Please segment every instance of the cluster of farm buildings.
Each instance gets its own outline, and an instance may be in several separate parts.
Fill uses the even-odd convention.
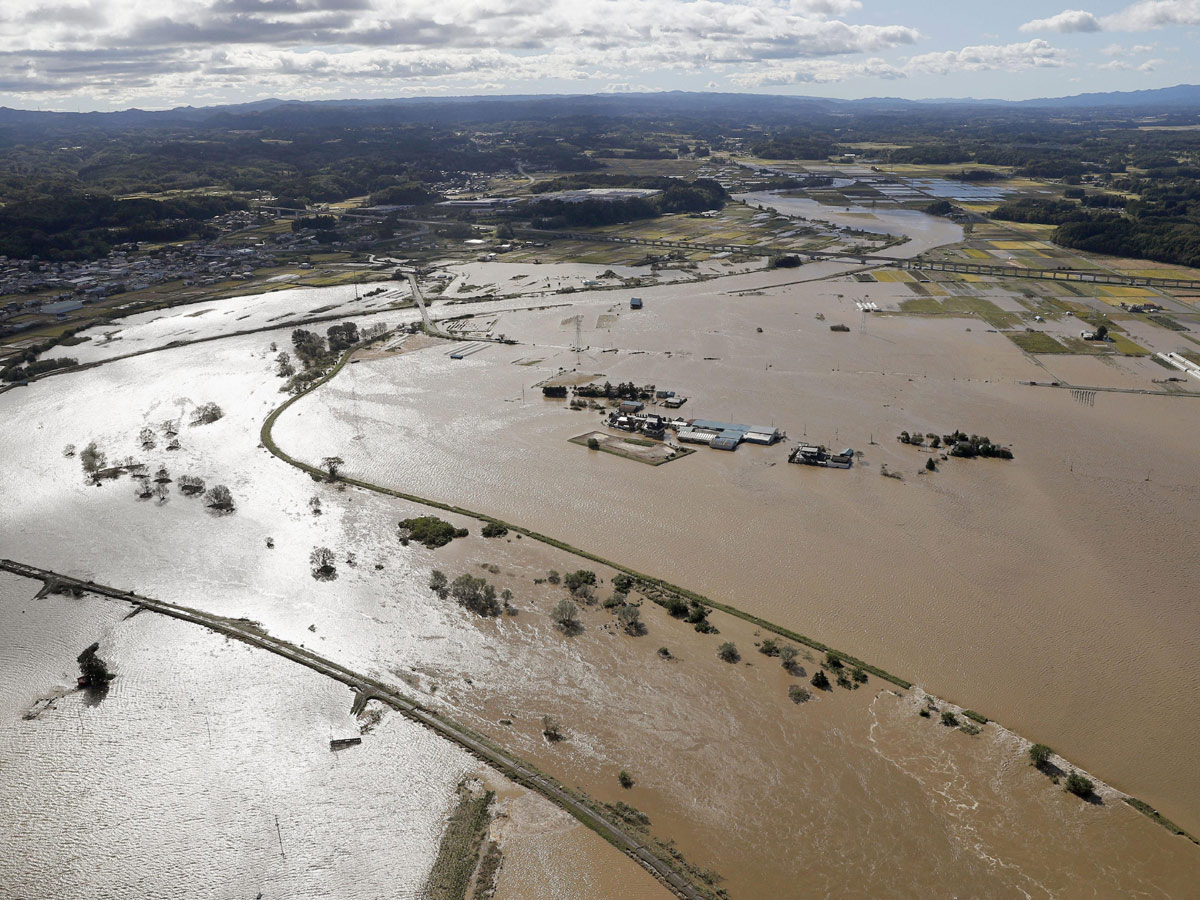
[[[786,436],[773,426],[755,426],[701,419],[668,418],[658,414],[645,412],[639,401],[627,401],[622,403],[620,409],[610,414],[608,418],[609,427],[619,430],[642,433],[649,437],[662,440],[668,430],[675,432],[676,439],[681,443],[705,445],[717,450],[734,451],[743,442],[764,445],[773,445]]]

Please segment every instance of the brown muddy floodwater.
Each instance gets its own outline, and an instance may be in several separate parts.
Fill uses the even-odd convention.
[[[1063,392],[1014,385],[1048,375],[974,320],[871,319],[865,332],[831,335],[829,321],[859,323],[853,283],[784,287],[774,295],[723,297],[732,280],[648,292],[642,313],[586,298],[572,308],[502,315],[497,327],[528,342],[451,361],[441,347],[356,363],[282,417],[275,438],[296,455],[345,457],[350,472],[503,516],[794,626],[1001,721],[1187,824],[1195,795],[1195,619],[1188,602],[1196,529],[1192,401],[1103,394],[1085,408]],[[1200,881],[1200,854],[1100,787],[1098,803],[1079,802],[1026,763],[1027,741],[991,723],[973,737],[916,715],[925,697],[879,681],[793,703],[787,687],[809,681],[817,659],[792,676],[754,647],[763,638],[746,623],[713,614],[720,635],[703,635],[645,602],[646,636],[624,635],[601,605],[583,608],[583,633],[567,638],[547,616],[564,589],[542,581],[550,569],[596,568],[605,598],[613,572],[524,538],[483,539],[477,521],[446,515],[472,535],[437,550],[398,543],[395,523],[428,508],[313,481],[257,447],[261,419],[281,400],[267,342],[288,340],[285,331],[181,348],[52,379],[0,397],[1,555],[238,617],[410,692],[605,803],[626,802],[649,815],[651,836],[673,840],[690,863],[717,871],[733,900],[767,897],[1190,897]],[[161,896],[216,857],[222,869],[196,896],[308,896],[385,897],[420,891],[455,784],[476,765],[453,748],[391,715],[350,754],[329,754],[330,730],[351,727],[345,688],[186,626],[64,597],[39,602],[0,579],[0,662],[20,675],[8,681],[0,740],[5,808],[1,884],[38,885],[54,874],[55,895],[129,896],[131,872],[163,872],[138,895]],[[778,424],[796,436],[864,450],[863,464],[848,473],[787,466],[784,447],[707,451],[655,468],[568,443],[601,421],[541,399],[536,382],[574,366],[615,380],[653,381],[689,396],[686,415]],[[516,801],[496,827],[507,844],[500,897],[660,897],[631,862],[546,810]],[[236,514],[216,517],[175,491],[164,504],[137,501],[128,479],[89,487],[61,447],[94,439],[115,459],[130,453],[232,487]],[[913,429],[985,431],[1016,448],[1015,462],[948,461],[937,476],[919,476],[925,457],[892,437]],[[90,708],[73,693],[35,721],[18,718],[42,690],[70,683],[74,652],[101,636],[122,676],[104,703]],[[430,569],[477,573],[514,592],[518,615],[483,620],[428,591]],[[217,424],[183,429],[180,451],[141,450],[138,433],[212,399],[227,412]],[[307,556],[315,545],[337,548],[338,580],[314,581]],[[1145,363],[1122,361],[1112,371],[1138,385],[1151,377]],[[578,313],[586,343],[621,351],[569,353]],[[568,738],[552,745],[542,737],[542,716],[558,719]],[[132,809],[89,850],[89,827]],[[271,843],[272,812],[279,811],[289,856]],[[725,639],[742,651],[736,666],[715,656]],[[885,462],[906,480],[879,478]]]
[[[440,349],[356,365],[282,417],[274,434],[286,451],[313,460],[336,451],[355,475],[514,521],[739,606],[852,652],[1003,722],[1194,829],[1200,826],[1200,723],[1192,700],[1200,686],[1200,611],[1193,598],[1200,563],[1200,494],[1194,440],[1200,429],[1200,400],[1103,394],[1089,407],[1074,402],[1069,392],[1019,386],[1017,380],[1053,378],[979,320],[873,317],[864,324],[851,299],[868,295],[883,306],[908,293],[903,286],[841,282],[776,287],[760,296],[726,297],[720,283],[643,291],[647,309],[634,313],[611,300],[580,302],[575,309],[507,314],[496,327],[523,342],[453,361]],[[849,473],[787,466],[785,446],[698,453],[657,469],[567,443],[600,417],[542,400],[535,385],[562,367],[610,380],[657,384],[689,396],[685,416],[779,425],[791,436],[863,451],[864,461]],[[894,441],[900,430],[948,432],[957,428],[1013,445],[1014,462],[950,460],[937,475],[920,475],[927,455]],[[1071,361],[1145,388],[1162,372],[1145,360]],[[586,352],[573,354],[574,312],[579,314]],[[878,477],[882,464],[905,474],[904,482]],[[852,334],[831,334],[828,324],[853,323]]]

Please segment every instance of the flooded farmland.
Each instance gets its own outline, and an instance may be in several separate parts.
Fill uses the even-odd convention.
[[[1188,437],[1200,422],[1200,404],[1190,399],[1107,394],[1093,407],[1079,406],[1067,392],[1021,387],[1018,380],[1048,375],[1003,339],[961,319],[873,318],[868,331],[834,336],[813,314],[852,319],[854,285],[783,288],[769,297],[655,296],[643,315],[623,311],[609,328],[594,327],[609,306],[596,302],[585,311],[587,354],[568,350],[573,336],[558,310],[507,317],[503,326],[531,343],[455,361],[437,352],[362,365],[289,411],[276,428],[280,445],[311,460],[336,449],[362,477],[521,523],[807,632],[992,713],[1187,820],[1197,821],[1195,768],[1175,765],[1200,736],[1177,717],[1188,691],[1160,690],[1163,683],[1200,685],[1200,668],[1188,651],[1200,622],[1188,598],[1198,559],[1195,463]],[[562,366],[609,380],[656,384],[688,395],[687,416],[777,425],[793,437],[863,450],[865,464],[848,473],[786,468],[783,448],[746,447],[734,454],[703,453],[654,469],[584,452],[568,442],[595,413],[569,412],[537,396],[533,384]],[[918,476],[925,457],[894,441],[899,431],[983,432],[1016,448],[1014,462],[952,461],[937,477]],[[1124,379],[1148,381],[1145,361],[1129,360]],[[877,477],[883,463],[908,475],[904,484]],[[872,297],[884,298],[892,285],[870,285]],[[1126,675],[1131,665],[1144,674],[1132,685]],[[538,367],[510,364],[545,355]],[[1146,527],[1163,515],[1172,527]],[[647,502],[665,514],[645,515]]]
[[[1184,436],[1195,432],[1194,400],[1112,395],[1083,408],[1066,393],[1016,385],[1038,374],[1024,356],[980,322],[875,318],[861,331],[852,298],[863,288],[844,282],[779,287],[756,297],[727,294],[784,283],[778,272],[643,292],[648,307],[635,315],[608,296],[573,298],[571,309],[508,312],[494,326],[523,342],[452,361],[442,347],[348,365],[339,376],[286,412],[274,428],[282,450],[313,462],[340,455],[348,474],[511,520],[795,628],[920,683],[948,710],[968,705],[1195,826],[1194,724],[1182,713],[1200,674],[1190,650],[1197,614],[1184,599],[1197,560],[1194,462]],[[259,425],[281,400],[267,344],[287,344],[287,330],[168,350],[0,395],[6,509],[1,555],[260,624],[409,691],[604,802],[631,804],[650,818],[650,834],[673,841],[692,865],[714,869],[730,896],[883,896],[899,881],[916,894],[990,897],[1185,896],[1200,874],[1196,851],[1101,789],[1098,804],[1079,803],[1030,767],[1026,741],[993,723],[973,737],[919,716],[920,690],[902,691],[877,679],[858,690],[822,692],[803,705],[788,699],[788,686],[811,675],[820,658],[802,660],[806,677],[788,676],[747,623],[713,613],[720,635],[705,635],[643,603],[648,635],[624,635],[602,607],[585,607],[582,634],[566,637],[547,615],[564,590],[542,582],[550,569],[596,568],[607,592],[612,572],[526,539],[484,540],[477,521],[450,516],[472,536],[435,551],[399,544],[394,525],[424,508],[355,490],[337,491],[277,461],[259,445]],[[145,614],[121,623],[110,605],[78,602],[71,640],[36,669],[42,683],[65,684],[80,647],[105,636],[121,678],[94,709],[67,695],[33,726],[8,718],[5,746],[35,740],[20,729],[48,727],[60,755],[7,750],[24,764],[24,785],[43,785],[65,767],[67,785],[88,770],[87,749],[117,768],[123,746],[200,749],[216,725],[216,761],[189,779],[204,785],[128,831],[144,843],[156,823],[205,815],[213,775],[256,755],[245,782],[226,777],[212,802],[214,829],[247,804],[310,836],[314,855],[286,865],[259,816],[219,839],[250,848],[215,891],[250,888],[245,872],[260,871],[274,892],[303,897],[301,874],[319,869],[312,896],[421,885],[454,784],[475,764],[442,741],[391,715],[351,754],[329,756],[329,728],[350,725],[346,690],[271,658]],[[565,368],[601,379],[659,384],[689,396],[686,416],[768,424],[865,455],[851,472],[787,466],[784,447],[702,451],[659,468],[570,445],[569,438],[600,425],[594,413],[543,400],[536,384]],[[528,813],[496,896],[536,897],[583,890],[588,896],[662,896],[632,862],[610,863],[593,838],[554,821],[557,812]],[[137,500],[128,479],[93,487],[61,447],[96,440],[114,457],[138,453],[138,430],[214,400],[227,412],[221,421],[181,431],[182,449],[150,461],[229,485],[237,513],[220,518],[173,494],[165,504]],[[1014,462],[950,460],[936,476],[918,476],[925,457],[893,440],[901,429],[984,431],[1015,448]],[[438,598],[426,586],[431,569],[478,572],[513,591],[518,615],[484,620]],[[207,682],[238,686],[238,708],[210,706],[186,660],[202,660]],[[316,544],[338,549],[338,580],[319,583],[309,575],[308,554]],[[292,780],[262,770],[307,772],[312,809],[299,810]],[[387,841],[383,872],[368,869],[370,836]],[[572,882],[562,860],[605,860]],[[731,639],[742,652],[735,666],[716,658],[716,645]],[[543,738],[542,716],[561,721],[568,739]],[[5,583],[5,616],[30,606]],[[55,821],[72,822],[64,788]],[[904,481],[879,477],[881,464],[904,473]],[[64,741],[70,711],[87,712]],[[622,789],[615,774],[628,769],[635,783]],[[395,815],[408,831],[383,835]],[[573,351],[577,316],[586,349]]]

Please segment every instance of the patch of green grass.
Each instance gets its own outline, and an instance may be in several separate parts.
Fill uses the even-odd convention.
[[[1020,324],[1021,320],[1018,314],[1005,311],[985,298],[969,295],[960,295],[943,298],[927,297],[909,298],[901,301],[900,308],[901,313],[916,315],[965,316],[977,316],[993,327],[1001,330],[1014,328]]]
[[[451,813],[427,884],[426,895],[431,900],[465,900],[467,890],[477,865],[481,846],[491,818],[490,807],[495,795],[489,790],[476,797],[464,787],[459,788],[459,802]]]
[[[1101,351],[1101,344],[1097,342],[1085,341],[1079,338],[1068,337],[1061,340],[1068,350],[1066,352],[1084,355],[1099,355]]]
[[[1172,833],[1186,838],[1195,844],[1200,844],[1200,840],[1165,817],[1151,806],[1143,801],[1130,797],[1126,797],[1125,802]]]
[[[1053,337],[1043,332],[1033,331],[1035,332],[1004,332],[1005,336],[1024,351],[1028,353],[1043,354],[1059,354],[1071,352]]]
[[[1150,355],[1148,350],[1130,339],[1124,334],[1110,332],[1109,336],[1112,342],[1112,346],[1119,352],[1128,356],[1146,356]]]
[[[1154,322],[1160,326],[1176,332],[1183,332],[1188,330],[1185,326],[1165,315],[1149,315],[1149,320]]]

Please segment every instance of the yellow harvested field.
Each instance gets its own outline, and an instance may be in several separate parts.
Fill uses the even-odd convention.
[[[907,272],[896,270],[880,270],[873,273],[879,282],[904,283],[913,282],[913,277]]]
[[[1146,288],[1136,287],[1106,286],[1100,290],[1101,297],[1130,298],[1148,298],[1156,295]]]

